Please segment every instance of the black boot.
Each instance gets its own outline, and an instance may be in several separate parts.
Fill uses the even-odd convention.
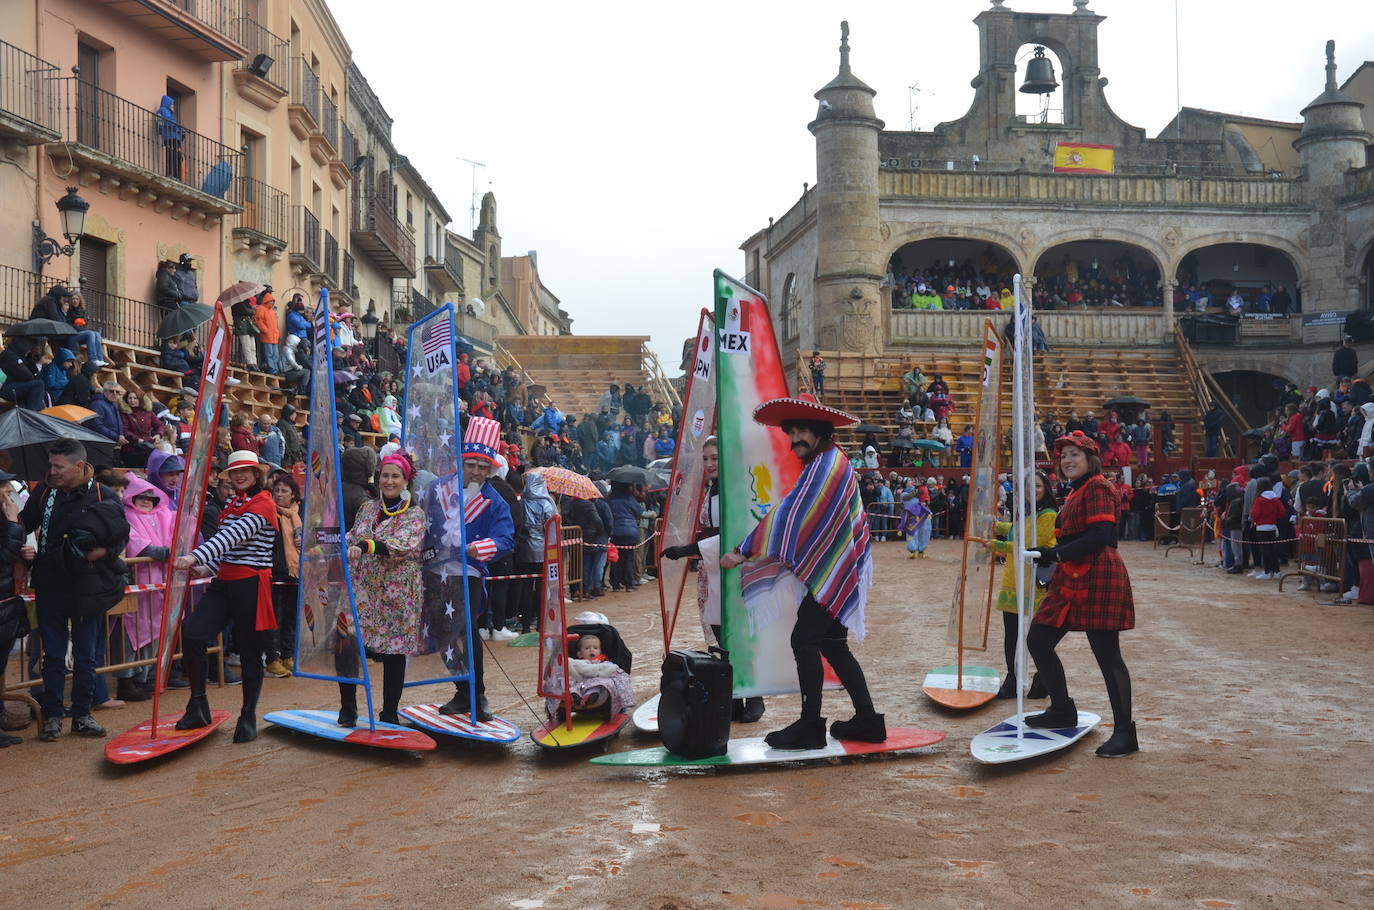
[[[341,727],[352,728],[357,726],[356,684],[338,683],[340,698],[340,708],[336,723]]]
[[[244,743],[253,741],[257,737],[256,716],[256,709],[263,682],[262,675],[249,676],[245,675],[242,682],[243,698],[240,717],[237,723],[233,739],[234,743]]]
[[[1049,696],[1048,691],[1037,673],[1033,677],[1031,684],[1025,698],[1032,699],[1042,699]]]
[[[765,736],[765,742],[770,748],[780,750],[803,750],[824,748],[827,744],[825,718],[804,716],[787,727],[770,733]]]
[[[494,715],[490,712],[486,696],[484,694],[477,697],[477,714],[476,721],[485,723],[493,720]],[[609,701],[607,706],[609,709]]]
[[[148,700],[151,696],[148,691],[139,686],[132,677],[120,677],[117,683],[117,698],[127,702],[139,702]]]
[[[996,699],[1003,700],[1016,698],[1016,690],[1017,678],[1015,673],[1009,673],[1003,681],[996,695]]]
[[[399,725],[401,721],[398,711],[404,685],[405,660],[403,656],[395,655],[381,655],[383,670],[383,703],[378,718],[381,722]]]
[[[437,710],[442,715],[450,716],[468,713],[470,708],[469,691],[459,684],[456,688],[454,697],[448,702],[440,706]]]
[[[1095,755],[1111,758],[1125,756],[1139,751],[1135,722],[1129,722],[1125,724],[1118,724],[1110,738],[1095,750]]]
[[[1025,727],[1044,729],[1048,728],[1059,729],[1076,727],[1078,715],[1074,701],[1070,698],[1062,705],[1056,704],[1052,701],[1048,710],[1042,713],[1027,716],[1024,721]]]
[[[188,730],[208,726],[212,721],[211,713],[206,695],[206,686],[207,672],[205,647],[203,643],[186,642],[184,649],[183,669],[190,684],[191,696],[186,711],[176,724],[177,730]]]
[[[760,696],[753,696],[745,699],[738,721],[742,723],[755,723],[759,721],[765,712],[764,699]]]
[[[835,739],[876,743],[883,743],[887,738],[884,714],[872,713],[861,714],[848,721],[838,721],[831,725],[830,733]]]

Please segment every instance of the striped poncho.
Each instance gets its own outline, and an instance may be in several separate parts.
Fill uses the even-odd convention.
[[[757,557],[742,567],[742,592],[747,605],[767,602],[772,589],[789,573],[802,583],[827,612],[853,631],[857,640],[864,637],[864,612],[872,575],[869,529],[853,470],[841,452],[832,445],[804,466],[794,488],[771,510],[738,547],[746,557]]]

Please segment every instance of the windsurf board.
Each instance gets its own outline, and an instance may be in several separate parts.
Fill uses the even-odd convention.
[[[473,723],[469,714],[447,715],[439,713],[437,704],[423,704],[400,708],[399,714],[425,731],[485,742],[508,743],[517,740],[521,730],[514,724],[500,717],[494,717],[489,721]]]
[[[535,743],[546,749],[564,749],[593,744],[617,735],[629,720],[629,715],[615,714],[608,720],[603,720],[600,715],[574,714],[571,731],[563,721],[550,720],[531,731],[530,736]]]
[[[981,763],[998,764],[1022,760],[1059,751],[1082,739],[1101,719],[1099,715],[1079,710],[1076,726],[1059,729],[1040,729],[1024,727],[1024,717],[1040,712],[1025,712],[1016,715],[974,736],[970,747],[973,758]],[[1021,738],[1016,735],[1019,728],[1025,730]]]
[[[729,766],[786,763],[915,749],[934,745],[945,739],[946,734],[939,731],[903,727],[888,729],[888,739],[881,743],[840,740],[829,737],[826,747],[808,750],[775,750],[766,745],[763,736],[729,740],[727,754],[695,759],[681,758],[662,747],[632,750],[594,757],[592,764],[626,767],[678,767]]]
[[[632,715],[632,722],[637,730],[648,733],[657,733],[659,729],[658,722],[658,710],[661,694],[655,694],[654,696],[636,708]]]
[[[970,709],[980,707],[995,698],[1001,682],[998,670],[985,666],[965,665],[961,676],[956,665],[937,667],[927,673],[921,690],[937,704],[954,709]]]
[[[175,725],[182,717],[181,713],[166,715],[158,718],[156,739],[152,735],[153,722],[151,718],[108,741],[105,747],[105,757],[115,764],[133,764],[166,755],[206,738],[223,724],[232,715],[229,711],[211,710],[211,723],[205,726],[188,730],[176,730]]]
[[[430,751],[437,745],[433,739],[419,731],[403,726],[377,722],[374,729],[369,729],[364,720],[361,726],[350,728],[337,725],[337,712],[322,710],[285,710],[268,713],[264,719],[268,722],[298,732],[304,733],[328,740],[398,750]]]

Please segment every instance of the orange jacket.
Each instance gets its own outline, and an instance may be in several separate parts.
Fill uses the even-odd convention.
[[[253,319],[260,332],[258,341],[265,344],[279,344],[281,329],[276,310],[270,297],[265,296],[264,301],[255,308],[253,314]]]

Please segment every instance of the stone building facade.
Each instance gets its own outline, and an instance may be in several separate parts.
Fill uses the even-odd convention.
[[[839,74],[816,93],[817,113],[809,127],[816,139],[817,181],[784,214],[744,242],[746,280],[770,297],[787,363],[813,348],[873,355],[931,346],[978,343],[984,312],[904,310],[891,306],[891,269],[905,257],[997,258],[1033,289],[1038,272],[1072,254],[1092,259],[1127,255],[1152,275],[1151,306],[1044,312],[1040,321],[1058,345],[1169,345],[1179,318],[1171,301],[1183,275],[1251,293],[1266,284],[1287,286],[1301,312],[1240,321],[1228,344],[1198,347],[1199,356],[1218,371],[1243,370],[1306,383],[1323,379],[1339,324],[1315,314],[1370,309],[1374,252],[1374,168],[1369,163],[1371,110],[1357,100],[1371,80],[1368,63],[1338,87],[1333,45],[1328,42],[1324,86],[1292,124],[1189,109],[1154,139],[1117,116],[1107,103],[1097,52],[1097,30],[1105,20],[1080,0],[1066,13],[1022,13],[996,0],[977,17],[980,62],[969,112],[928,132],[887,131],[874,114],[873,91],[851,69],[847,26],[842,27]],[[1059,107],[1034,116],[1017,115],[1018,59],[1037,45],[1052,52],[1061,86],[1054,95]],[[1108,174],[1056,173],[1052,153],[1057,142],[1113,146],[1116,166]],[[1361,351],[1374,369],[1374,343]]]

